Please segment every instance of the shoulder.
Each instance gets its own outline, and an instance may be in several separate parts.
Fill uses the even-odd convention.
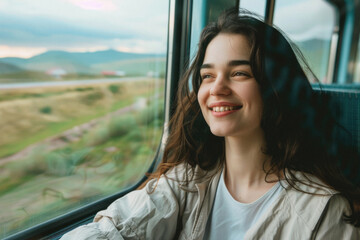
[[[284,181],[284,187],[286,191],[286,196],[295,209],[304,212],[304,209],[311,209],[313,212],[315,208],[319,214],[322,212],[330,198],[337,193],[335,190],[328,186],[319,179],[313,175],[297,171],[290,173],[288,170],[287,174],[287,178],[292,185]]]
[[[209,185],[212,174],[197,167],[190,168],[182,164],[173,168],[158,179],[151,179],[143,189],[133,191],[115,201],[106,209],[97,213],[95,217],[94,222],[76,229],[65,235],[63,239],[121,239],[125,238],[140,239],[145,239],[145,237],[151,239],[173,239],[177,230],[179,224],[185,224],[187,219],[189,219],[189,233],[192,228],[195,217],[195,212],[197,212],[199,193],[205,190],[198,186],[202,184]],[[185,207],[190,208],[185,212]],[[183,214],[185,219],[180,219]]]
[[[178,187],[181,189],[192,192],[193,191],[198,191],[197,185],[202,184],[208,184],[212,181],[214,177],[218,175],[221,171],[222,166],[216,166],[213,170],[207,171],[202,169],[198,166],[192,167],[187,164],[183,163],[178,165],[174,167],[161,177],[159,180],[166,181],[173,187]]]
[[[307,226],[311,229],[313,229],[322,215],[328,203],[328,201],[337,193],[329,187],[322,183],[321,180],[312,175],[307,174],[302,172],[292,172],[292,174],[287,173],[287,177],[294,186],[292,186],[288,183],[284,181],[284,185],[285,191],[284,197],[286,201],[289,205],[292,212]]]
[[[330,239],[325,237],[330,235],[324,235],[324,233],[328,234],[330,229],[337,229],[342,232],[345,228],[350,228],[358,233],[358,229],[353,228],[353,226],[346,223],[343,219],[344,214],[350,214],[350,207],[348,201],[336,191],[322,182],[320,179],[312,175],[299,172],[294,172],[294,176],[301,181],[295,181],[295,187],[292,187],[286,184],[285,189],[286,190],[285,197],[288,201],[289,204],[299,219],[310,229],[315,233],[323,234],[321,239]]]
[[[344,215],[349,216],[351,211],[350,206],[347,200],[339,194],[335,194],[330,198],[326,207],[316,227],[316,239],[360,239],[360,228],[354,226],[344,221]]]

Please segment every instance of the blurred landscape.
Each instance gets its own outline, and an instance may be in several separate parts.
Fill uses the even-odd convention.
[[[148,54],[125,53],[112,50],[87,53],[72,53],[60,51],[50,51],[28,59],[14,58],[0,58],[0,151],[0,238],[7,236],[12,232],[20,230],[62,214],[99,198],[113,194],[135,183],[147,170],[155,155],[161,138],[163,123],[165,57]]]
[[[4,58],[0,58],[0,83],[29,82],[48,81],[82,79],[91,79],[105,77],[128,77],[135,76],[164,77],[165,73],[165,55],[147,54],[131,53],[121,52],[109,49],[104,51],[90,52],[81,53],[61,51],[49,51],[32,57],[27,59],[23,58],[8,57]],[[156,73],[154,69],[160,69]]]
[[[0,133],[0,239],[30,227],[40,224],[85,205],[122,191],[142,178],[154,159],[160,143],[163,129],[165,76],[166,68],[169,10],[169,1],[147,0],[136,1],[128,0],[117,1],[37,0],[3,0],[0,4]]]

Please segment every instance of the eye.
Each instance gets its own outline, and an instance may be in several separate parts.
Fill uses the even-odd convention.
[[[202,80],[207,79],[209,79],[213,77],[209,74],[204,74],[202,75],[201,76]]]
[[[245,77],[243,76],[247,77],[251,77],[249,76],[251,75],[245,72],[239,71],[237,71],[233,73],[232,76],[233,77]]]

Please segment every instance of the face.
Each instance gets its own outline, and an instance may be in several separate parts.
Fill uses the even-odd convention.
[[[217,136],[245,136],[261,129],[260,125],[262,109],[263,106],[258,83],[253,76],[251,68],[249,64],[250,56],[250,47],[247,39],[244,35],[236,34],[219,34],[210,42],[206,50],[204,60],[200,72],[202,80],[197,98],[201,108],[202,113],[213,134]]]

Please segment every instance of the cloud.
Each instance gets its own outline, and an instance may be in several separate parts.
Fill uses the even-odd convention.
[[[112,1],[106,0],[66,0],[69,2],[81,8],[89,10],[114,11],[118,8],[117,7]]]
[[[127,52],[144,53],[148,52],[148,48],[156,50],[151,53],[164,53],[163,49],[166,49],[167,45],[166,40],[162,41],[151,41],[138,39],[128,40],[120,40],[119,38],[118,43],[116,41],[113,48],[117,50]]]
[[[30,48],[62,49],[63,50],[80,49],[88,48],[90,52],[92,49],[117,48],[137,49],[137,51],[152,52],[161,51],[163,54],[166,50],[167,27],[168,15],[168,0],[119,0],[115,1],[107,0],[39,0],[35,1],[31,0],[1,0],[2,7],[0,9],[0,45],[5,45],[9,47],[14,47],[14,53],[17,52],[15,48],[23,47]],[[132,46],[136,43],[137,46]]]
[[[31,44],[31,39],[36,40],[36,44],[44,44],[54,36],[68,36],[67,41],[73,41],[70,39],[80,37],[92,39],[90,38],[101,39],[126,38],[133,38],[134,36],[139,34],[125,26],[120,26],[115,31],[108,28],[92,28],[91,25],[84,25],[76,23],[71,23],[57,19],[50,19],[46,17],[38,16],[31,17],[27,16],[17,16],[2,14],[3,18],[0,22],[0,39],[3,41],[18,41],[26,43],[27,42]]]
[[[301,1],[295,0],[286,0],[282,1],[277,1],[275,5],[274,24],[276,25],[283,31],[293,40],[298,41],[302,41],[315,38],[322,39],[329,39],[335,19],[335,14],[334,9],[328,2],[324,1],[305,0]],[[240,7],[244,8],[262,16],[264,16],[266,2],[262,0],[245,0],[240,2]]]
[[[11,47],[4,45],[0,45],[0,58],[7,57],[14,57],[29,58],[35,55],[45,52],[48,49],[40,47],[39,48],[29,47]]]
[[[333,7],[328,3],[321,1],[314,1],[309,0],[305,1],[301,1],[290,5],[280,6],[276,9],[274,20],[274,24],[280,27],[283,31],[289,35],[292,40],[298,41],[302,41],[315,38],[320,39],[330,39],[335,19],[335,13]]]
[[[265,11],[265,7],[266,3],[264,0],[249,0],[245,1],[240,1],[240,7],[250,11],[261,16],[264,16]]]

